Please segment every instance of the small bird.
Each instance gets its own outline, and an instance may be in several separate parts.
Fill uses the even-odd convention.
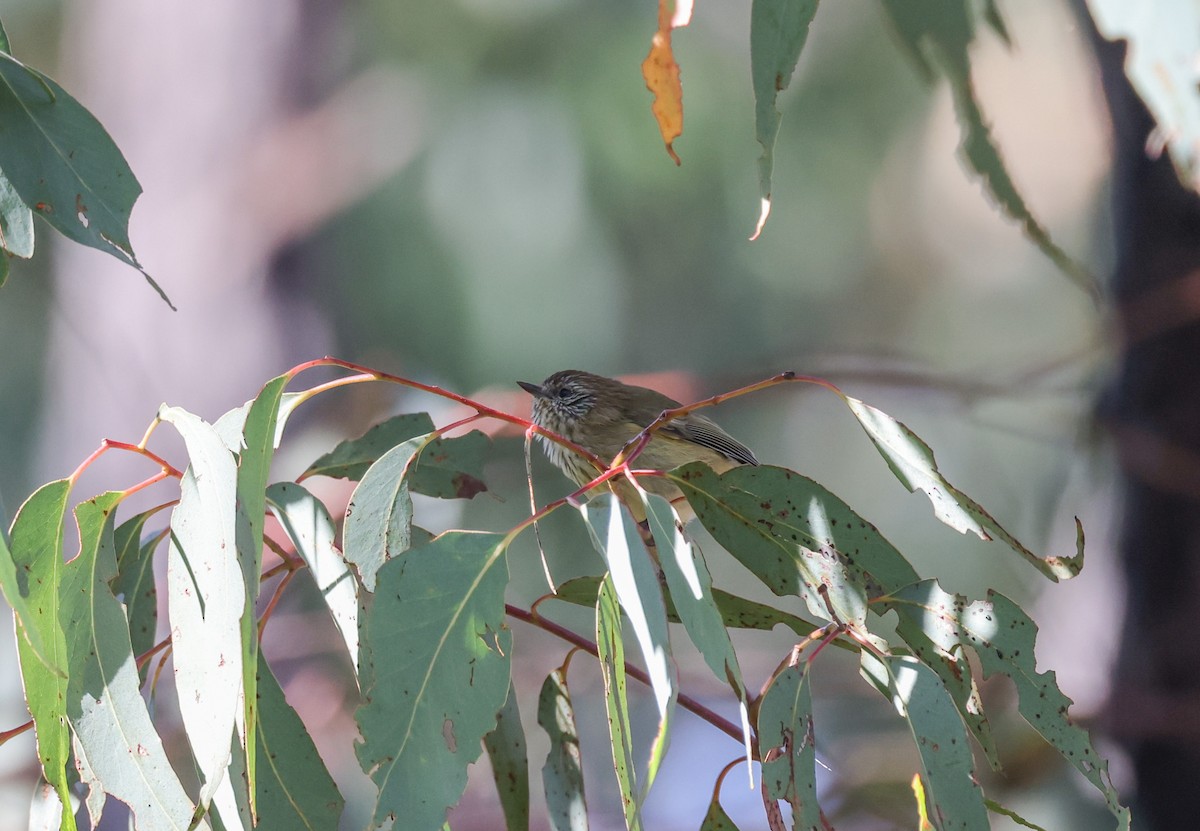
[[[666,410],[681,407],[680,403],[657,391],[578,370],[557,371],[540,384],[521,381],[517,384],[533,395],[532,421],[588,450],[604,462],[609,464],[628,442]],[[669,470],[692,461],[701,461],[719,473],[740,465],[758,465],[758,460],[749,449],[704,415],[691,413],[672,420],[656,431],[633,463],[633,468]],[[578,485],[584,485],[599,474],[587,459],[541,436],[542,443],[548,458]],[[673,483],[660,477],[640,477],[641,486],[675,503],[677,508],[686,508],[682,492]]]

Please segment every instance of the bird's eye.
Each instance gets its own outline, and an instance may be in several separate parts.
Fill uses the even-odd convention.
[[[558,395],[559,399],[563,399],[564,400],[570,398],[572,394],[571,389],[564,387],[559,389]]]

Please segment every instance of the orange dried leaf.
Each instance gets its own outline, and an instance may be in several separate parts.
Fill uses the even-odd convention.
[[[652,111],[659,126],[668,153],[677,165],[682,164],[672,145],[673,141],[681,135],[683,127],[682,89],[679,67],[675,60],[671,45],[671,32],[674,27],[685,25],[690,18],[691,0],[676,3],[671,0],[659,0],[658,19],[658,29],[653,37],[650,51],[642,66],[642,72],[647,88],[654,96]]]

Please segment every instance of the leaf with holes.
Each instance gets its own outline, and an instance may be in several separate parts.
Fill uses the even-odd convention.
[[[361,764],[380,790],[373,816],[374,828],[403,817],[402,827],[416,831],[434,831],[442,826],[447,809],[458,801],[465,786],[468,766],[480,755],[482,738],[492,730],[508,693],[512,635],[505,624],[504,591],[508,581],[503,534],[451,531],[386,563],[378,572],[378,587],[364,622],[362,641],[364,671],[363,703],[355,714],[362,739],[356,750]]]
[[[1049,578],[1056,581],[1068,579],[1078,574],[1083,565],[1084,537],[1082,525],[1077,519],[1076,555],[1070,557],[1056,556],[1040,557],[1022,544],[971,498],[948,482],[939,470],[932,449],[905,425],[883,412],[856,399],[844,396],[844,400],[896,477],[911,492],[919,489],[926,493],[933,506],[935,515],[940,521],[961,532],[970,531],[985,540],[998,540],[1023,557]]]
[[[823,826],[816,794],[816,760],[813,721],[811,680],[808,674],[808,662],[803,662],[798,666],[788,666],[773,678],[759,705],[757,722],[760,752],[764,755],[761,770],[766,798],[773,800],[785,800],[792,806],[793,828],[819,831]]]
[[[1018,695],[1018,710],[1030,725],[1102,793],[1109,809],[1126,830],[1129,824],[1129,811],[1122,806],[1109,778],[1107,764],[1096,752],[1086,732],[1072,723],[1068,714],[1071,701],[1059,689],[1053,672],[1037,672],[1035,659],[1036,625],[1016,604],[999,593],[989,592],[987,600],[968,601],[961,596],[945,592],[934,580],[927,580],[899,590],[883,600],[883,606],[923,628],[931,639],[944,647],[956,644],[972,648],[979,657],[986,678],[998,673],[1012,678]]]

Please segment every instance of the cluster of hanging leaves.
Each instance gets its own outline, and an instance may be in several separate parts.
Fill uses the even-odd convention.
[[[1094,296],[1099,294],[1095,278],[1056,244],[1030,210],[1010,177],[973,90],[969,53],[979,18],[1007,44],[1011,41],[995,0],[879,0],[881,9],[891,25],[898,45],[909,54],[923,79],[930,83],[942,77],[949,85],[962,134],[960,155],[1004,212],[1020,224],[1025,234],[1064,274]],[[752,0],[750,23],[751,78],[755,97],[755,136],[762,148],[758,163],[760,212],[751,240],[760,236],[771,210],[774,149],[781,122],[778,98],[791,82],[817,12],[818,0]],[[654,93],[653,111],[672,159],[680,163],[672,144],[682,133],[683,113],[680,69],[671,52],[671,30],[690,21],[692,0],[659,0],[658,28],[653,37],[651,50],[642,68],[647,87]]]
[[[157,419],[180,433],[188,453],[177,502],[118,520],[126,492],[113,490],[74,504],[80,551],[64,557],[64,526],[74,480],[51,481],[27,498],[0,547],[0,585],[16,617],[21,672],[45,782],[37,810],[53,812],[64,830],[77,828],[73,800],[80,791],[93,826],[111,797],[128,805],[137,829],[334,829],[345,802],[259,650],[258,596],[263,579],[279,572],[313,581],[347,650],[360,696],[355,716],[359,736],[345,735],[378,790],[370,827],[436,831],[463,794],[469,768],[486,748],[495,773],[507,831],[529,828],[530,762],[519,709],[534,713],[551,746],[540,769],[551,825],[557,831],[589,827],[582,764],[604,764],[603,753],[581,749],[567,673],[574,643],[594,653],[602,669],[612,762],[629,831],[643,828],[640,809],[667,753],[682,696],[672,641],[687,637],[741,709],[740,751],[757,763],[770,826],[783,829],[781,804],[789,804],[794,829],[827,829],[816,795],[815,742],[823,731],[811,708],[815,645],[831,641],[860,653],[862,675],[909,725],[919,759],[915,783],[924,820],[934,829],[985,828],[991,803],[979,787],[972,744],[994,768],[998,757],[972,667],[1012,678],[1023,718],[1103,795],[1120,829],[1130,824],[1087,734],[1072,723],[1053,674],[1035,666],[1036,625],[1015,603],[996,593],[975,599],[952,594],[919,573],[877,529],[819,483],[779,466],[741,467],[719,475],[698,462],[667,472],[717,542],[780,598],[780,609],[715,588],[705,559],[680,526],[673,505],[636,487],[626,489],[646,519],[640,526],[614,493],[600,487],[578,509],[598,551],[597,574],[556,587],[559,599],[595,608],[595,631],[569,632],[536,612],[505,607],[509,545],[530,522],[502,531],[452,530],[433,537],[414,524],[412,493],[466,499],[487,489],[481,470],[491,442],[478,432],[446,439],[425,414],[396,416],[318,458],[296,481],[270,483],[269,470],[287,418],[313,391],[284,392],[297,370],[269,382],[255,399],[211,424],[179,408],[163,406]],[[940,473],[929,447],[897,420],[837,391],[904,487],[927,493],[939,520],[1010,550],[1053,581],[1070,578],[1082,567],[1082,530],[1072,555],[1045,557],[1030,551]],[[169,760],[146,698],[148,660],[163,647],[170,649],[179,709],[197,779],[186,787]],[[518,702],[510,676],[516,641],[506,620],[515,617],[564,635],[563,664],[546,678],[537,701]],[[745,681],[729,633],[734,628],[769,630],[781,623],[797,633],[797,646],[763,687]],[[636,752],[627,691],[631,678],[648,683],[658,718],[647,758]],[[316,475],[356,481],[341,527],[304,483]],[[264,520],[270,513],[286,537],[270,547],[295,552],[264,575]],[[720,805],[717,783],[704,831],[736,827]],[[169,621],[156,621],[157,594],[164,592]],[[166,556],[166,580],[156,584],[152,564]],[[478,406],[479,416],[524,420]],[[629,661],[631,639],[643,664]],[[561,499],[548,509],[576,510]]]

